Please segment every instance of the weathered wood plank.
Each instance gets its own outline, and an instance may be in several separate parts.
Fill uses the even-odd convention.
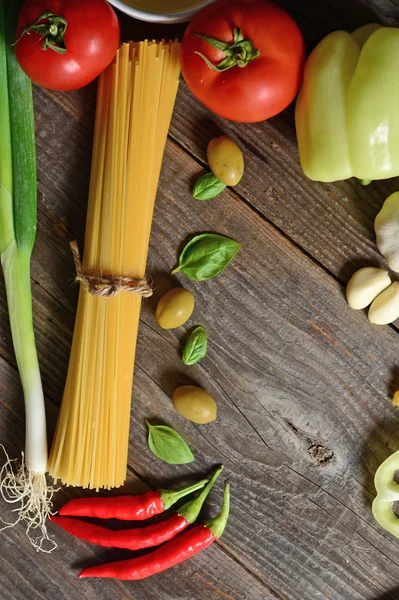
[[[374,182],[365,188],[354,180],[332,184],[323,184],[309,181],[303,174],[299,162],[294,123],[294,103],[279,116],[258,124],[240,124],[227,121],[214,115],[198,102],[182,82],[172,123],[171,132],[173,139],[199,160],[202,165],[206,165],[206,147],[211,138],[224,133],[231,135],[243,149],[246,164],[244,177],[235,190],[247,201],[251,203],[261,214],[341,280],[346,282],[356,269],[367,264],[379,265],[384,261],[376,248],[373,226],[374,219],[385,198],[399,187],[397,178],[382,182]],[[393,26],[398,15],[397,7],[387,2],[370,2],[370,7],[361,2],[351,2],[351,10],[344,0],[336,2],[324,2],[310,1],[295,3],[287,0],[281,4],[294,16],[305,35],[309,51],[325,35],[337,29],[352,30],[368,22],[379,20]]]
[[[388,400],[389,381],[397,362],[397,334],[390,328],[372,328],[363,315],[347,308],[341,286],[316,267],[288,242],[229,193],[211,204],[195,202],[182,189],[197,167],[187,168],[184,156],[178,149],[168,146],[174,166],[170,175],[164,171],[163,178],[173,182],[173,191],[169,191],[166,183],[161,187],[152,237],[163,252],[156,255],[156,267],[170,271],[175,262],[177,241],[206,228],[230,235],[243,243],[243,248],[230,269],[216,280],[197,285],[181,278],[181,282],[196,294],[197,307],[193,323],[204,323],[212,339],[208,359],[193,369],[179,367],[177,374],[174,369],[182,334],[169,332],[166,344],[160,342],[149,307],[152,301],[144,305],[143,320],[150,326],[151,341],[139,347],[139,366],[149,373],[153,382],[147,392],[141,391],[140,374],[136,374],[136,412],[144,404],[143,418],[153,411],[178,427],[191,441],[194,427],[197,431],[193,447],[200,448],[205,434],[210,447],[219,450],[221,458],[236,475],[233,480],[245,481],[245,490],[236,490],[240,507],[238,544],[241,558],[262,574],[269,585],[290,598],[312,598],[318,585],[323,590],[329,581],[332,597],[367,597],[369,583],[360,581],[370,555],[380,548],[373,560],[378,564],[374,593],[394,585],[398,572],[398,555],[394,541],[378,531],[371,516],[370,504],[373,488],[371,476],[377,466],[397,445],[397,417]],[[204,386],[218,398],[220,420],[203,431],[176,418],[169,399],[175,386],[192,381]],[[308,452],[314,442],[334,451],[334,457],[323,470],[318,468]],[[292,563],[304,588],[291,589],[292,580],[282,581],[285,559]],[[248,505],[248,495],[252,498],[250,523],[258,510],[257,525],[247,523],[244,513]],[[131,442],[137,453],[144,442],[144,432],[141,424],[142,438]],[[260,541],[252,531],[260,528],[260,522],[267,529]],[[326,534],[336,540],[336,545],[328,546],[322,541]],[[321,572],[319,585],[314,579],[317,560]],[[360,564],[347,564],[353,551]],[[174,280],[163,281],[157,296]],[[308,575],[300,569],[305,562],[310,570]],[[364,556],[356,550],[360,547],[368,547]],[[176,348],[173,356],[169,345],[173,339]],[[357,578],[357,584],[351,590],[349,581]],[[263,548],[257,560],[257,544]],[[336,519],[343,511],[345,522]],[[361,465],[361,455],[366,455],[365,465]],[[271,538],[270,554],[266,549]]]
[[[268,587],[289,598],[295,598],[287,568],[295,564],[297,581],[294,594],[301,590],[301,598],[314,597],[317,589],[330,589],[332,593],[363,599],[370,590],[377,593],[392,586],[399,567],[395,543],[376,529],[368,509],[373,483],[362,484],[363,472],[359,457],[368,434],[371,438],[367,468],[369,475],[396,442],[396,419],[387,399],[388,380],[395,365],[397,335],[391,328],[371,328],[364,315],[349,310],[344,301],[342,287],[231,193],[212,203],[196,203],[184,189],[198,166],[173,144],[169,143],[157,203],[148,268],[157,283],[156,297],[144,304],[136,371],[130,464],[152,483],[165,481],[193,470],[160,465],[145,449],[144,417],[159,415],[182,431],[199,455],[195,468],[209,469],[211,465],[223,460],[235,485],[232,527],[220,544]],[[167,274],[174,264],[181,239],[203,229],[213,229],[240,239],[244,247],[234,263],[220,278],[201,284],[184,283],[196,293],[197,305],[195,319],[205,324],[211,339],[209,358],[193,369],[184,368],[177,355],[182,332],[160,332],[153,320],[155,300],[173,280]],[[176,385],[193,380],[212,391],[220,404],[218,422],[203,429],[183,421],[173,410],[169,399]],[[312,440],[332,450],[335,458],[321,471],[308,454]],[[364,577],[364,568],[371,554],[379,576],[371,587]],[[57,366],[44,364],[44,380]],[[391,423],[381,431],[377,423],[382,417]],[[358,561],[349,560],[354,551]],[[215,504],[220,503],[220,489]]]
[[[206,164],[206,147],[211,138],[223,134],[229,134],[243,149],[246,164],[244,177],[235,190],[264,217],[327,269],[343,281],[347,281],[356,269],[369,264],[376,265],[383,264],[383,258],[376,249],[373,225],[374,219],[386,197],[397,189],[397,180],[374,182],[365,188],[354,180],[332,184],[324,184],[307,180],[300,167],[291,108],[284,113],[290,123],[280,116],[259,124],[234,124],[212,115],[199,104],[182,81],[170,132],[174,140],[199,160],[198,175]],[[193,181],[185,183],[187,188],[192,185]]]
[[[139,491],[150,486],[178,485],[208,472],[221,461],[233,486],[232,516],[224,537],[208,551],[169,572],[140,583],[76,581],[76,573],[83,566],[127,554],[94,549],[49,525],[61,548],[50,556],[35,555],[19,527],[0,536],[0,546],[5,562],[0,583],[0,598],[117,598],[189,600],[204,598],[312,600],[318,598],[377,600],[398,598],[399,555],[397,541],[377,527],[370,512],[374,471],[383,459],[398,447],[398,414],[390,405],[389,393],[398,383],[396,330],[370,326],[364,313],[348,309],[341,285],[356,267],[380,260],[373,243],[372,222],[380,204],[398,182],[377,183],[363,189],[354,181],[326,186],[309,183],[299,170],[291,108],[275,119],[257,126],[234,125],[212,116],[191,97],[183,82],[179,94],[157,200],[148,267],[156,285],[155,296],[143,305],[136,366],[129,459],[129,476],[124,491]],[[35,320],[51,434],[53,430],[66,372],[77,296],[68,241],[75,237],[83,244],[96,84],[76,93],[58,94],[35,88],[39,185],[39,230],[32,265]],[[236,193],[226,192],[213,202],[195,202],[190,195],[190,184],[204,163],[206,142],[221,130],[230,132],[243,144],[247,159],[246,174]],[[229,270],[215,280],[198,284],[168,275],[186,238],[203,230],[215,230],[238,239],[244,246]],[[186,330],[162,332],[153,320],[156,301],[166,289],[180,282],[195,293],[196,309],[190,324],[203,323],[211,337],[208,357],[192,368],[184,367],[179,355]],[[297,5],[286,0],[280,4],[290,10],[305,31],[309,48],[328,31],[340,27],[353,28],[369,20],[372,8],[389,24],[398,12],[395,2],[350,2],[308,2]],[[0,290],[0,437],[14,457],[20,451],[24,425],[22,399],[11,346],[2,284]],[[162,464],[146,448],[145,416],[166,420],[183,434],[197,455],[195,463],[177,468]],[[218,399],[218,420],[204,427],[189,423],[176,414],[169,399],[177,385],[194,382],[205,387]],[[125,39],[162,30],[122,18]],[[222,484],[219,480],[204,514],[215,514],[221,502]],[[57,507],[68,497],[91,494],[80,490],[63,489],[56,496]],[[9,508],[1,506],[4,519],[11,516]]]
[[[101,597],[109,599],[130,598],[132,591],[131,584],[111,581],[78,581],[77,574],[85,566],[100,561],[114,560],[130,557],[128,552],[99,550],[74,538],[50,523],[49,528],[50,535],[60,547],[50,554],[36,553],[29,543],[21,525],[2,531],[0,538],[0,551],[3,557],[2,577],[0,583],[0,598],[39,600],[55,596],[62,599],[83,598],[90,600]],[[166,574],[166,579],[157,579],[135,584],[134,597],[140,600],[156,600],[161,597],[170,600],[178,598],[209,598],[213,592],[215,598],[238,600],[246,597],[273,600],[278,597],[271,592],[238,562],[218,546],[183,567],[182,579],[185,583],[179,592],[179,585],[174,585],[175,573]],[[9,456],[19,456],[24,437],[20,386],[16,371],[0,358],[0,439],[6,444]],[[92,495],[93,492],[63,487],[56,495],[55,509],[72,497]],[[140,493],[149,488],[130,470],[128,481],[120,493]],[[54,430],[57,409],[53,402],[47,402],[49,429]],[[9,523],[16,519],[11,511],[13,507],[2,502],[2,519]],[[179,485],[184,485],[190,479],[180,478]],[[113,492],[100,492],[104,495],[109,495]]]

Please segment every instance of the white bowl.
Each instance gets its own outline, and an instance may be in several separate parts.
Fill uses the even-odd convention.
[[[159,13],[151,12],[135,8],[121,0],[109,0],[110,4],[131,17],[144,21],[159,23],[177,23],[189,21],[193,16],[197,12],[202,8],[214,1],[215,0],[206,0],[202,2],[200,6],[182,11],[178,11]]]

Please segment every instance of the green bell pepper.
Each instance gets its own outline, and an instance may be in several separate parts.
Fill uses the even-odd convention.
[[[295,118],[301,166],[306,176],[313,180],[328,182],[346,179],[353,176],[367,183],[376,179],[385,179],[399,175],[399,112],[398,108],[399,88],[398,66],[399,62],[399,28],[383,27],[375,23],[361,27],[351,34],[344,31],[337,31],[324,38],[311,53],[305,65],[303,84],[297,100]]]
[[[399,518],[393,510],[393,504],[399,501],[399,483],[396,482],[395,475],[399,469],[399,450],[386,459],[379,467],[376,472],[374,481],[377,495],[373,502],[372,508],[373,514],[376,520],[382,527],[393,535],[399,538]]]

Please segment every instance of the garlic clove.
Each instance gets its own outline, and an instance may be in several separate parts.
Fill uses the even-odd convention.
[[[391,284],[391,280],[387,271],[383,269],[372,267],[365,267],[354,273],[347,285],[346,292],[346,296],[349,306],[354,309],[361,309],[366,307],[385,289]]]
[[[368,313],[368,317],[371,323],[379,325],[389,324],[399,318],[399,282],[395,281],[373,300]]]
[[[394,272],[399,272],[399,192],[395,192],[386,199],[380,211],[375,218],[374,227],[376,235],[376,243],[378,248],[385,258],[388,265]]]

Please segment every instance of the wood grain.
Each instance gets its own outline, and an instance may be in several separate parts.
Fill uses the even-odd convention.
[[[148,270],[155,283],[154,297],[143,302],[136,360],[127,480],[124,488],[102,494],[138,493],[150,487],[176,487],[210,473],[219,462],[225,464],[225,477],[231,479],[233,496],[230,522],[221,540],[185,564],[143,582],[77,580],[77,574],[83,566],[131,556],[125,552],[94,548],[49,525],[60,548],[50,555],[35,554],[19,525],[1,532],[0,549],[3,559],[0,598],[17,600],[57,598],[160,600],[234,599],[263,600],[398,600],[399,548],[397,541],[374,523],[370,508],[374,494],[373,477],[378,464],[399,447],[397,411],[391,405],[392,393],[399,385],[397,328],[371,326],[364,311],[352,311],[345,302],[344,285],[356,267],[383,262],[374,244],[373,220],[386,196],[397,188],[398,181],[376,182],[365,188],[353,180],[326,185],[311,182],[303,176],[298,162],[292,106],[274,119],[257,125],[231,124],[211,114],[194,99],[182,81],[165,154],[152,231]],[[96,89],[96,83],[74,93],[57,93],[34,87],[38,168],[38,234],[32,262],[35,329],[46,397],[50,439],[54,430],[67,369],[77,298],[69,241],[76,238],[83,247]],[[303,29],[309,49],[327,32],[340,27],[350,29],[374,19],[393,25],[399,11],[393,0],[283,2],[278,3],[290,11]],[[209,202],[196,202],[189,193],[193,180],[204,169],[207,141],[221,132],[228,133],[244,147],[246,173],[240,185]],[[23,402],[11,344],[3,282],[0,289],[0,439],[12,457],[20,455],[24,433]],[[169,275],[185,242],[196,233],[211,230],[237,239],[243,247],[227,271],[210,281],[198,283]],[[195,463],[173,467],[157,460],[147,449],[144,418],[160,419],[179,430],[195,453]],[[176,386],[189,383],[200,385],[212,393],[218,404],[218,419],[205,427],[184,420],[174,410],[170,399]],[[154,320],[155,305],[167,288],[183,284],[195,294],[196,308],[186,328],[162,331]],[[209,355],[197,365],[186,367],[179,356],[189,330],[199,323],[206,328],[209,338]],[[163,28],[143,25],[119,14],[124,37],[158,36]],[[203,515],[215,515],[221,504],[223,481],[217,481]],[[69,498],[92,495],[90,491],[63,487],[56,494],[55,509]],[[2,502],[2,519],[12,520],[11,507]],[[183,33],[184,25],[169,29],[171,35]]]

